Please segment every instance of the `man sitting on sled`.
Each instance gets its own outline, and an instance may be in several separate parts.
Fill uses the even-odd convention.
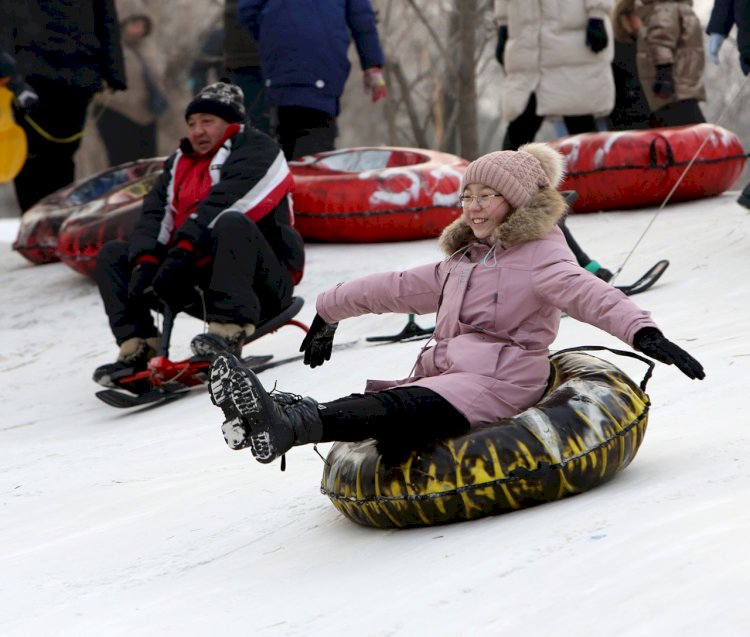
[[[190,344],[194,355],[209,357],[229,353],[239,356],[244,342],[253,335],[257,323],[278,314],[291,303],[293,287],[301,278],[304,261],[303,240],[293,226],[293,215],[289,196],[293,182],[287,162],[275,141],[246,122],[241,88],[219,81],[203,88],[187,107],[185,114],[188,132],[176,151],[166,160],[164,170],[144,200],[143,211],[128,241],[113,240],[104,245],[97,256],[96,279],[113,334],[120,349],[116,362],[101,366],[94,371],[94,380],[105,386],[117,386],[112,377],[147,369],[148,361],[157,353],[159,334],[150,310],[168,306],[173,313],[183,311],[208,323],[207,332],[197,335]]]

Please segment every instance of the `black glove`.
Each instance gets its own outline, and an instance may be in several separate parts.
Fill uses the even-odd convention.
[[[22,75],[16,73],[16,64],[15,59],[11,55],[4,51],[0,51],[0,78],[10,78],[7,87],[14,94],[16,106],[22,110],[29,109],[38,103],[39,98],[36,92],[25,80]]]
[[[498,38],[495,52],[495,56],[499,64],[504,67],[504,53],[505,47],[507,43],[508,37],[508,27],[505,25],[503,25],[498,28]]]
[[[35,106],[39,101],[39,96],[33,88],[19,76],[16,76],[9,82],[8,87],[13,93],[15,97],[15,103],[20,110],[29,110]]]
[[[673,99],[675,92],[672,70],[672,65],[658,65],[657,67],[656,78],[652,88],[656,96],[662,99]]]
[[[159,268],[153,280],[153,289],[156,296],[167,304],[171,309],[176,310],[182,309],[192,301],[195,284],[194,276],[195,262],[195,251],[181,247],[173,247],[167,254],[166,258]]]
[[[705,375],[702,365],[695,359],[677,345],[666,339],[658,329],[651,327],[646,327],[637,331],[633,340],[634,347],[648,356],[667,365],[675,365],[687,376],[692,379],[703,379]]]
[[[131,272],[128,290],[128,299],[133,300],[142,297],[147,289],[151,286],[159,267],[157,263],[150,261],[143,261],[135,265]]]
[[[339,323],[327,324],[317,313],[308,332],[304,338],[299,351],[304,353],[304,364],[308,365],[312,368],[322,365],[325,361],[330,360],[334,335]]]
[[[600,18],[590,18],[588,21],[586,31],[586,44],[592,52],[597,53],[606,48],[608,44],[608,37],[605,25],[604,20]]]

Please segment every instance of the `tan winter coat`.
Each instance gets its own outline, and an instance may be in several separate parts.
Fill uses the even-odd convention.
[[[154,122],[157,118],[148,107],[148,96],[143,74],[143,65],[131,46],[123,44],[123,50],[127,82],[127,91],[109,92],[97,95],[96,101],[98,105],[123,115],[137,124],[143,126]],[[163,92],[164,90],[159,80],[160,73],[152,67],[151,76]],[[138,49],[144,59],[148,60],[146,51],[142,48]]]
[[[705,100],[706,96],[703,76],[705,63],[702,27],[699,20],[692,7],[692,0],[639,0],[635,8],[643,24],[639,34],[637,46],[637,59],[638,71],[644,92],[652,112],[673,101],[688,99]],[[676,96],[671,100],[660,99],[652,92],[656,74],[656,66],[671,64]]]
[[[615,90],[611,67],[614,48],[609,14],[614,0],[495,0],[495,21],[497,26],[507,25],[509,37],[504,54],[504,68],[506,76],[503,86],[502,113],[504,121],[513,121],[523,112],[532,93],[536,93],[538,116],[578,116],[583,115],[606,116],[613,110],[615,98]],[[607,47],[598,53],[593,53],[586,45],[586,29],[589,17],[604,19],[609,39]]]

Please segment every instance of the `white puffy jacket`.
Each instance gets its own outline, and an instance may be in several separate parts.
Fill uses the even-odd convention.
[[[614,50],[612,30],[609,17],[613,0],[495,0],[495,21],[497,26],[507,25],[509,38],[504,53],[505,82],[503,86],[502,111],[504,121],[513,121],[523,112],[532,93],[536,94],[537,114],[541,116],[578,116],[582,115],[607,116],[614,107],[615,89],[611,65]],[[594,54],[586,44],[586,30],[589,18],[604,19],[609,41],[606,49]]]

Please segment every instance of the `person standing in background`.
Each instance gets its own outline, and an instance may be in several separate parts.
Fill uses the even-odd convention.
[[[150,17],[143,14],[133,14],[120,23],[128,89],[114,94],[99,97],[94,101],[100,109],[96,123],[107,153],[110,167],[142,158],[149,158],[157,155],[157,120],[167,110],[168,104],[165,93],[157,79],[157,75],[148,65],[142,45],[151,32],[153,25]]]
[[[213,82],[219,81],[224,73],[224,60],[223,56],[224,36],[223,26],[215,24],[204,34],[202,44],[198,54],[190,68],[188,74],[187,87],[189,92],[192,96],[201,88]]]
[[[18,25],[13,35],[13,50],[8,52],[16,58],[19,71],[40,99],[31,110],[18,118],[18,123],[24,128],[28,142],[28,158],[15,180],[16,196],[23,213],[45,196],[73,182],[75,178],[74,155],[80,145],[88,106],[96,93],[106,86],[118,92],[127,89],[117,13],[114,0],[95,0],[85,3],[74,3],[64,0],[38,0],[24,3],[28,11],[28,22]],[[3,19],[10,14],[3,7]]]
[[[224,8],[224,36],[223,43],[224,65],[231,81],[242,89],[244,96],[247,118],[251,124],[266,134],[272,134],[272,127],[270,109],[266,106],[260,53],[257,43],[249,34],[247,30],[238,23],[237,10],[238,0],[226,0]]]
[[[5,86],[13,93],[15,104],[18,114],[24,110],[30,108],[38,102],[38,97],[31,86],[26,82],[24,76],[19,71],[15,56],[15,42],[18,31],[24,29],[29,20],[28,10],[25,3],[12,2],[11,0],[0,0],[0,9],[4,24],[0,24],[0,86]]]
[[[720,48],[733,26],[737,26],[737,44],[740,68],[746,77],[750,72],[750,0],[716,0],[713,6],[706,31],[709,36],[709,57],[714,64],[719,64],[718,56]],[[743,190],[737,200],[740,205],[750,209],[750,182]]]
[[[503,117],[510,120],[503,143],[503,150],[517,150],[520,146],[533,141],[546,116],[562,116],[568,133],[575,134],[597,131],[596,117],[610,114],[614,103],[614,83],[610,64],[613,48],[609,34],[609,14],[612,0],[575,0],[564,4],[547,0],[495,0],[495,21],[498,28],[496,59],[505,72],[502,101]],[[577,242],[561,217],[558,224],[579,264],[605,281],[612,280],[613,273],[588,256]]]
[[[636,0],[616,0],[612,15],[612,22],[615,50],[612,65],[616,93],[615,106],[608,119],[608,129],[617,131],[650,128],[650,110],[638,75],[637,60],[637,40],[641,22],[636,13]]]
[[[692,0],[639,0],[636,11],[643,25],[638,35],[637,54],[638,73],[651,111],[651,123],[653,127],[681,126],[706,122],[698,102],[706,99],[704,80],[705,59],[702,28],[699,20],[692,7]]]
[[[276,109],[278,138],[287,160],[334,149],[341,96],[351,68],[348,56],[349,43],[354,40],[363,72],[364,87],[375,103],[388,95],[382,73],[384,58],[377,29],[375,12],[369,0],[319,0],[315,3],[290,0],[238,0],[238,21],[258,41],[266,93],[266,103]]]
[[[613,48],[609,15],[612,8],[612,0],[569,0],[562,2],[547,0],[495,0],[495,21],[498,31],[496,59],[505,71],[502,99],[502,115],[508,123],[503,144],[503,150],[517,150],[521,145],[533,141],[546,117],[562,117],[569,134],[597,131],[596,118],[608,116],[615,104],[615,90],[611,67]]]
[[[731,30],[733,26],[737,25],[737,45],[739,56],[739,61],[743,74],[747,76],[750,72],[750,0],[715,0],[706,30],[709,37],[709,56],[714,64],[719,64],[718,54],[721,46]]]

